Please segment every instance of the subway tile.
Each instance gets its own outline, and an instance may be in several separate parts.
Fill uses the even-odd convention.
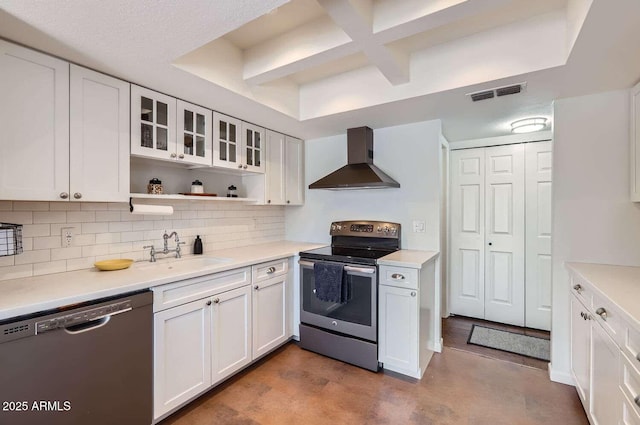
[[[81,210],[84,211],[104,211],[108,210],[108,203],[90,202],[82,202],[81,205]]]
[[[153,223],[154,223],[154,229],[161,230],[166,230],[172,227],[172,222],[170,221],[155,220]]]
[[[132,227],[132,223],[130,222],[125,222],[115,221],[113,222],[109,222],[109,232],[126,232],[131,231]]]
[[[0,281],[3,280],[15,279],[19,278],[28,277],[33,275],[33,264],[23,264],[25,265],[20,265],[4,267],[0,267]]]
[[[26,251],[21,254],[17,255],[15,259],[15,265],[30,264],[35,263],[48,262],[51,260],[50,251],[48,248],[43,250]]]
[[[96,211],[95,214],[95,221],[98,222],[109,222],[120,221],[120,212],[118,211]]]
[[[23,231],[22,233],[23,237],[31,237],[50,236],[50,224],[30,224],[23,226]]]
[[[49,202],[19,201],[13,201],[13,211],[49,211]]]
[[[90,245],[82,247],[82,257],[98,256],[103,255],[109,254],[109,244],[102,244],[100,245]]]
[[[100,233],[95,235],[95,238],[96,244],[100,244],[119,243],[121,239],[120,233]]]
[[[78,258],[82,257],[82,247],[75,246],[73,247],[54,249],[51,250],[51,261],[63,260],[70,259]]]
[[[13,208],[12,201],[0,201],[0,211],[11,211]]]
[[[0,257],[0,267],[14,266],[14,261],[15,255],[7,255],[9,256],[4,256]]]
[[[44,249],[61,248],[61,236],[47,236],[43,237],[33,237],[33,249],[36,250]]]
[[[113,254],[125,252],[132,251],[132,243],[130,242],[125,242],[127,243],[110,244],[109,247],[109,253]]]
[[[153,228],[153,222],[151,221],[135,221],[137,222],[132,222],[132,231],[137,231],[152,230]]]
[[[71,271],[85,269],[92,268],[95,261],[95,257],[82,257],[84,258],[72,259],[67,260],[67,271]]]
[[[77,202],[50,202],[50,203],[49,207],[50,211],[80,211],[81,208],[81,204]]]
[[[144,233],[141,231],[137,232],[122,232],[121,235],[121,242],[126,242],[139,241],[143,239]]]
[[[96,235],[94,234],[82,234],[74,236],[72,244],[74,246],[83,246],[92,245],[96,244]]]
[[[44,212],[38,211],[33,211],[33,224],[48,223],[67,223],[67,218],[65,211],[48,211]]]
[[[82,223],[81,229],[83,234],[100,233],[104,233],[109,232],[109,224],[106,222],[96,222],[94,223]]]
[[[18,224],[33,224],[33,216],[32,212],[28,211],[0,211],[0,222]]]
[[[22,240],[23,250],[25,251],[29,251],[33,249],[33,238],[31,237],[23,237]]]
[[[55,261],[47,262],[43,263],[33,264],[33,275],[35,276],[39,275],[43,275],[55,273],[59,273],[67,271],[67,260],[61,260],[59,261]]]
[[[113,211],[127,211],[129,210],[129,206],[127,202],[123,202],[119,203],[108,203],[108,210]]]
[[[96,212],[92,211],[71,211],[67,213],[67,221],[70,222],[84,223],[87,222],[96,222]]]

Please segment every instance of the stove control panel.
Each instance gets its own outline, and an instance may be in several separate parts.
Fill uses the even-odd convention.
[[[369,237],[400,239],[401,225],[398,223],[383,222],[373,221],[343,221],[341,222],[334,222],[331,224],[330,233],[331,236],[354,236]]]

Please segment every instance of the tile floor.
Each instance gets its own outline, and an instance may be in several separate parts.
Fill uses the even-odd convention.
[[[533,425],[540,424],[587,425],[588,421],[573,387],[550,382],[546,371],[451,348],[445,346],[443,353],[435,355],[422,380],[417,381],[383,373],[374,373],[300,349],[295,343],[289,343],[266,358],[205,394],[191,404],[163,421],[161,425],[254,424],[359,424],[498,425]]]

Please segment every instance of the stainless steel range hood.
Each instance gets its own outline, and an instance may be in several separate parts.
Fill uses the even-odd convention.
[[[373,131],[369,126],[347,129],[348,159],[348,164],[337,170],[309,185],[309,189],[329,189],[333,190],[356,189],[366,189],[399,188],[400,184],[393,179],[373,164]]]

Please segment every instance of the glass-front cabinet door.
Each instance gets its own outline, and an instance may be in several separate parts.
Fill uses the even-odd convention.
[[[177,140],[177,159],[186,163],[200,164],[212,166],[212,141],[211,129],[212,111],[180,100],[177,100],[177,118],[178,126],[177,131],[178,135]]]
[[[265,146],[265,129],[243,121],[242,126],[243,147],[244,161],[243,168],[244,170],[265,173],[265,155],[266,151]]]
[[[237,119],[215,112],[213,113],[213,166],[237,169],[242,169],[244,164],[243,162],[241,146],[241,121]]]
[[[131,90],[131,154],[167,160],[173,160],[177,158],[176,147],[176,99],[166,95],[141,87],[132,85]]]

